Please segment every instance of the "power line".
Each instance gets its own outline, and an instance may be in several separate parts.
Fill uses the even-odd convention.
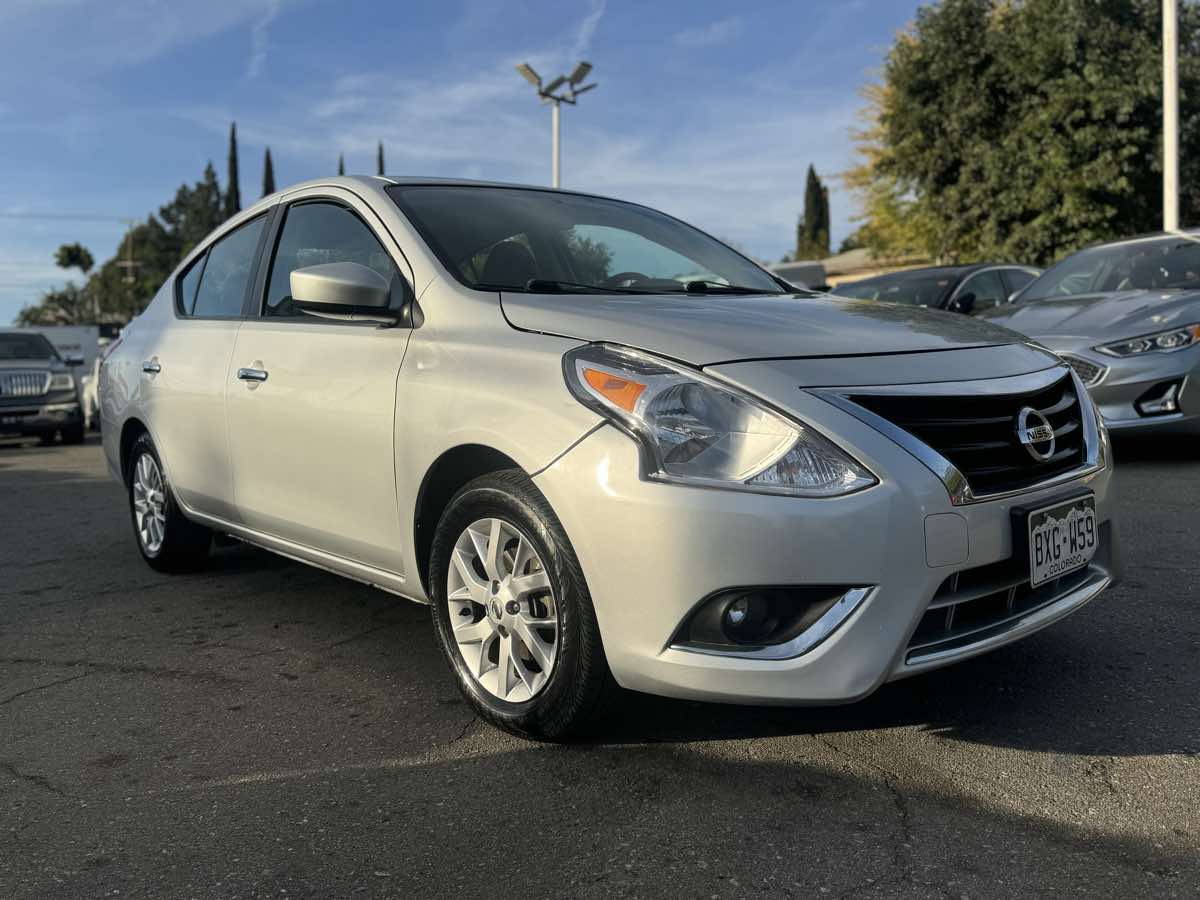
[[[85,221],[115,223],[126,223],[131,221],[130,217],[126,217],[91,214],[53,213],[44,213],[0,212],[0,219],[33,220],[68,221]]]

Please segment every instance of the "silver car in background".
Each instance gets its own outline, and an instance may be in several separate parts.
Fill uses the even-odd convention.
[[[1194,386],[1200,371],[1200,234],[1177,234],[1143,237],[1084,249],[1064,259],[1015,296],[1012,303],[984,313],[984,317],[1027,335],[1060,354],[1074,369],[1089,389],[1110,430],[1164,433],[1200,433],[1200,390]]]
[[[1010,331],[963,317],[873,302],[797,297],[761,267],[691,226],[645,207],[578,193],[478,183],[377,177],[312,181],[266,198],[222,226],[187,257],[106,358],[101,370],[102,439],[111,471],[125,483],[138,550],[154,569],[179,572],[202,564],[218,532],[431,605],[438,643],[465,696],[487,720],[522,735],[555,739],[585,725],[615,687],[699,700],[742,703],[840,703],[864,697],[885,682],[965,659],[1029,634],[1079,609],[1117,578],[1119,558],[1106,431],[1078,377],[1056,357]]]

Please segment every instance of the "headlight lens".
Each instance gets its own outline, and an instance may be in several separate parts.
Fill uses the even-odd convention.
[[[1100,346],[1094,349],[1111,356],[1126,357],[1151,352],[1168,352],[1184,348],[1200,341],[1200,324],[1193,324],[1184,327]]]
[[[809,426],[784,418],[747,395],[693,371],[623,348],[606,345],[589,345],[569,352],[564,358],[564,371],[568,387],[581,402],[608,418],[640,440],[647,477],[656,480],[814,497],[841,496],[878,483],[869,471]]]
[[[73,376],[69,373],[57,373],[52,375],[50,383],[49,389],[53,391],[58,390],[69,390],[75,388],[75,382]]]

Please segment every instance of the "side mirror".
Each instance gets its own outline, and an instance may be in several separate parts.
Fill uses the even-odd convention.
[[[959,295],[953,300],[950,306],[951,310],[969,315],[973,311],[976,299],[975,293],[969,291]]]
[[[83,365],[85,361],[83,356],[78,355],[69,355],[64,358],[65,364],[70,367],[78,367]]]
[[[359,317],[371,320],[396,321],[398,313],[388,309],[391,296],[390,284],[384,277],[371,268],[352,262],[336,262],[294,269],[290,275],[290,290],[294,304],[302,310],[319,315],[342,317]]]

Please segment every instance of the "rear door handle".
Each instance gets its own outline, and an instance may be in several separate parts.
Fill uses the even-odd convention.
[[[149,360],[142,363],[142,372],[149,374],[158,374],[161,370],[161,365],[155,360]]]
[[[268,372],[262,369],[248,368],[239,368],[237,372],[237,379],[250,382],[265,382],[268,377]]]

